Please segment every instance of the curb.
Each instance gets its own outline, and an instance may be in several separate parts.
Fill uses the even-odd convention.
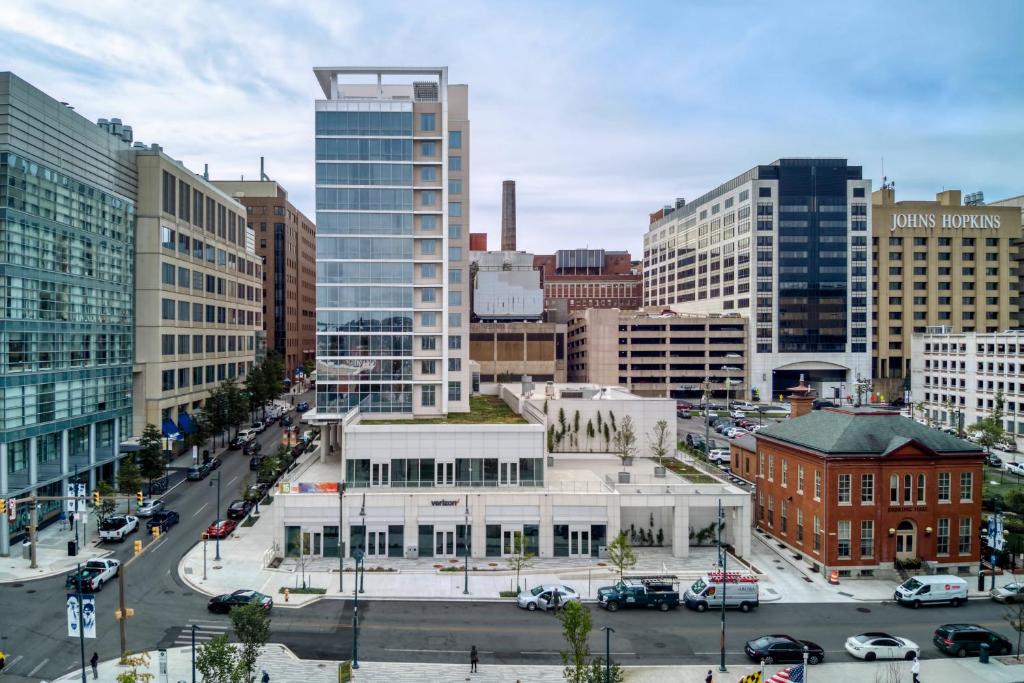
[[[28,577],[7,579],[0,580],[0,585],[29,582],[51,578],[72,571],[73,567],[49,571]],[[102,559],[110,556],[114,554],[114,550],[107,550],[103,552],[90,555],[89,559]]]

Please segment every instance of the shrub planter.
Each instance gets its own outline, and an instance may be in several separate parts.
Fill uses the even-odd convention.
[[[662,466],[656,466],[654,469],[654,474],[655,478],[666,478],[666,468]]]
[[[630,472],[618,472],[618,483],[630,483]]]

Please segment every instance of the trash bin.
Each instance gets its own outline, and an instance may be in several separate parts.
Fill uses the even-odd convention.
[[[989,663],[990,645],[987,643],[980,643],[979,648],[979,663]]]
[[[31,559],[31,542],[28,538],[22,541],[22,555],[23,559]]]
[[[69,557],[73,557],[77,555],[77,543],[74,539],[67,542],[67,552]]]

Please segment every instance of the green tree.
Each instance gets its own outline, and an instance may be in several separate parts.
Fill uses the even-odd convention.
[[[1006,436],[1003,425],[1004,396],[1000,390],[995,396],[993,409],[988,416],[979,420],[975,424],[968,426],[967,430],[975,440],[989,452],[992,446],[1000,445],[1006,443]]]
[[[140,668],[148,668],[150,664],[150,657],[148,653],[143,652],[138,654],[125,656],[121,661],[121,667],[130,667],[130,670],[122,671],[117,674],[116,679],[116,683],[148,683],[155,679],[154,675],[145,671],[139,671]]]
[[[607,553],[609,562],[618,569],[621,581],[625,571],[630,569],[636,565],[637,559],[634,551],[629,541],[625,532],[620,532],[616,538],[607,545]]]
[[[1024,635],[1024,602],[1017,602],[1016,604],[1007,604],[1007,611],[1004,615],[1004,617],[1017,634],[1016,659],[1020,662],[1021,654],[1021,647],[1022,635]],[[1013,581],[1016,582],[1016,576]]]
[[[203,683],[238,683],[240,680],[238,668],[238,655],[237,648],[229,642],[226,635],[218,635],[199,647],[196,653],[196,668],[202,676]]]
[[[613,442],[616,455],[621,459],[623,465],[625,465],[637,454],[636,435],[633,426],[632,418],[627,415],[622,419],[620,428],[616,430],[613,438]]]
[[[151,488],[152,481],[164,474],[166,465],[163,449],[163,439],[161,431],[155,426],[147,423],[139,440],[138,458],[141,477],[149,482]]]
[[[591,662],[590,666],[587,671],[587,676],[585,680],[589,683],[606,683],[605,668],[604,657],[595,657]],[[610,678],[610,683],[623,683],[624,679],[624,674],[620,666],[616,663],[612,662],[609,668]]]
[[[247,421],[249,416],[248,401],[244,395],[243,388],[239,386],[235,379],[232,378],[225,381],[224,388],[224,392],[226,399],[226,420],[229,427],[233,428],[236,436],[241,426]]]
[[[315,362],[311,359],[306,359],[303,363],[303,371],[305,376],[309,378],[315,369]]]
[[[523,533],[519,531],[513,532],[511,554],[505,558],[510,568],[516,572],[516,591],[521,590],[519,581],[521,570],[529,566],[535,554],[526,551],[525,546],[525,541]]]
[[[649,438],[649,443],[652,455],[656,458],[660,465],[663,459],[668,453],[671,442],[668,429],[668,422],[665,420],[659,420],[655,425]]]
[[[562,626],[562,634],[569,649],[560,652],[564,667],[563,676],[568,683],[589,683],[589,672],[590,666],[588,661],[590,654],[588,639],[592,628],[591,612],[577,601],[571,601],[566,603],[563,609],[559,612],[558,616]]]
[[[116,502],[113,496],[115,493],[113,486],[104,480],[97,483],[97,489],[100,495],[100,500],[99,505],[95,507],[95,511],[98,517],[101,522],[116,510]]]
[[[586,427],[587,445],[588,452],[591,446],[591,441],[595,436],[595,430],[593,422],[591,419],[588,419]]]
[[[262,649],[268,641],[270,636],[270,619],[266,610],[260,605],[248,604],[231,610],[230,617],[233,628],[240,643],[237,662],[238,680],[244,683],[254,683],[256,675],[256,663]]]
[[[117,481],[117,491],[122,494],[133,495],[142,488],[142,478],[135,454],[131,453],[120,460]]]

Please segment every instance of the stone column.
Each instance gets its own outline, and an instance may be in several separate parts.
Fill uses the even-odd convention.
[[[119,474],[119,467],[121,454],[120,449],[120,418],[115,417],[113,420],[113,433],[112,438],[114,487],[116,487]]]
[[[69,459],[69,430],[66,429],[61,431],[60,442],[61,472],[65,475],[70,474]]]
[[[470,515],[472,552],[471,558],[486,558],[486,511],[482,495],[477,494],[469,496]]]
[[[539,497],[539,506],[540,516],[538,534],[538,553],[541,558],[549,558],[553,557],[553,501],[550,495],[544,494]]]
[[[89,424],[88,439],[89,476],[89,491],[95,490],[97,481],[96,462],[96,423]]]
[[[673,523],[672,551],[673,557],[682,558],[687,558],[689,554],[689,501],[687,497],[683,495],[676,495],[675,500]]]

